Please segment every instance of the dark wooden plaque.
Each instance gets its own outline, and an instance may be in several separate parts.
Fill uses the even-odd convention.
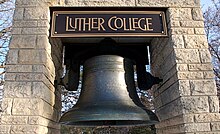
[[[167,30],[165,18],[165,13],[162,11],[53,11],[52,22],[51,33],[51,37],[132,37],[146,37],[151,36],[149,37],[167,36]]]

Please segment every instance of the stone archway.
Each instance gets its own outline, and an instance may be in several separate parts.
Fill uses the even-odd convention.
[[[55,80],[60,77],[59,70],[62,70],[61,64],[62,60],[62,48],[60,39],[49,39],[50,19],[50,7],[55,6],[68,6],[83,7],[87,6],[104,7],[122,6],[127,7],[152,7],[167,8],[167,19],[169,34],[169,38],[157,38],[153,39],[150,46],[152,62],[152,73],[164,79],[164,83],[155,88],[155,100],[156,112],[159,117],[161,122],[157,126],[157,134],[182,133],[186,134],[199,133],[219,133],[220,129],[219,106],[213,74],[207,42],[205,36],[202,15],[199,1],[186,0],[182,1],[170,0],[161,0],[156,2],[153,0],[113,0],[109,1],[95,0],[88,0],[84,1],[80,0],[59,0],[59,2],[53,1],[37,0],[17,0],[14,18],[13,30],[7,62],[6,83],[4,89],[0,128],[0,133],[34,133],[38,134],[49,133],[60,133],[58,124],[60,109],[60,94],[59,90],[55,89]]]

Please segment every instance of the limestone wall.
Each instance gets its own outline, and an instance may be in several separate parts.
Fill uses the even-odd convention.
[[[158,134],[184,133],[191,134],[198,133],[205,134],[209,133],[214,134],[220,133],[219,124],[218,122],[220,118],[219,111],[219,102],[217,96],[217,92],[214,79],[211,62],[211,56],[208,50],[208,44],[205,36],[203,20],[202,14],[200,9],[196,7],[180,8],[175,7],[167,9],[167,14],[169,29],[169,38],[159,39],[154,39],[151,45],[152,71],[154,75],[162,77],[164,81],[161,85],[154,88],[155,96],[155,102],[156,112],[162,122],[156,125]]]
[[[17,0],[14,17],[12,38],[7,59],[6,75],[2,108],[3,112],[0,113],[0,134],[59,134],[59,126],[58,122],[60,114],[60,90],[56,86],[55,80],[59,79],[62,71],[62,43],[59,39],[49,38],[50,20],[50,12],[49,7],[56,6],[83,6],[81,7],[91,6],[142,7],[163,7],[167,8],[167,18],[169,34],[169,38],[154,38],[150,46],[152,62],[152,71],[155,76],[161,77],[164,81],[161,85],[155,87],[155,102],[156,112],[161,121],[157,126],[157,134],[215,134],[220,133],[220,121],[218,99],[216,95],[216,90],[208,47],[204,32],[203,21],[199,0],[161,0],[157,1],[153,0]]]
[[[58,73],[59,72],[62,60],[62,46],[61,42],[53,40],[49,41],[50,15],[49,7],[53,4],[48,0],[17,0],[13,23],[12,37],[9,48],[9,52],[7,58],[6,72],[2,108],[3,112],[1,113],[0,128],[0,134],[54,134],[59,133],[59,125],[57,122],[60,116],[60,91],[54,87],[54,81],[56,77],[60,77]]]
[[[0,88],[0,112],[2,110],[1,106],[3,94],[3,88]]]

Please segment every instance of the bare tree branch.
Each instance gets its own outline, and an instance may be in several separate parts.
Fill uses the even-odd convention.
[[[205,29],[209,46],[209,49],[212,56],[212,60],[214,68],[213,70],[216,78],[216,82],[218,91],[218,95],[220,96],[220,0],[212,0],[213,6],[211,6],[206,10],[205,11],[203,15],[204,15],[204,19]]]

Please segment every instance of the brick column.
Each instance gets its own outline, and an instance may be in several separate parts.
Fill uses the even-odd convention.
[[[62,44],[58,41],[55,43],[50,43],[48,38],[50,25],[50,14],[49,7],[52,3],[50,1],[40,0],[17,0],[13,23],[13,27],[12,38],[10,43],[10,47],[7,59],[6,71],[3,100],[2,105],[2,110],[0,124],[0,134],[59,134],[59,125],[57,122],[60,115],[60,91],[54,87],[54,83],[55,77],[60,77],[57,72],[63,68],[60,68],[62,56]]]
[[[220,119],[219,110],[219,104],[211,62],[211,56],[208,49],[208,45],[204,31],[204,27],[202,13],[200,7],[175,8],[177,7],[167,9],[167,17],[169,25],[169,38],[155,39],[151,43],[152,69],[153,74],[164,79],[163,83],[154,89],[155,93],[155,102],[156,112],[161,122],[156,125],[158,134],[197,134],[215,134],[220,133],[219,124]]]

